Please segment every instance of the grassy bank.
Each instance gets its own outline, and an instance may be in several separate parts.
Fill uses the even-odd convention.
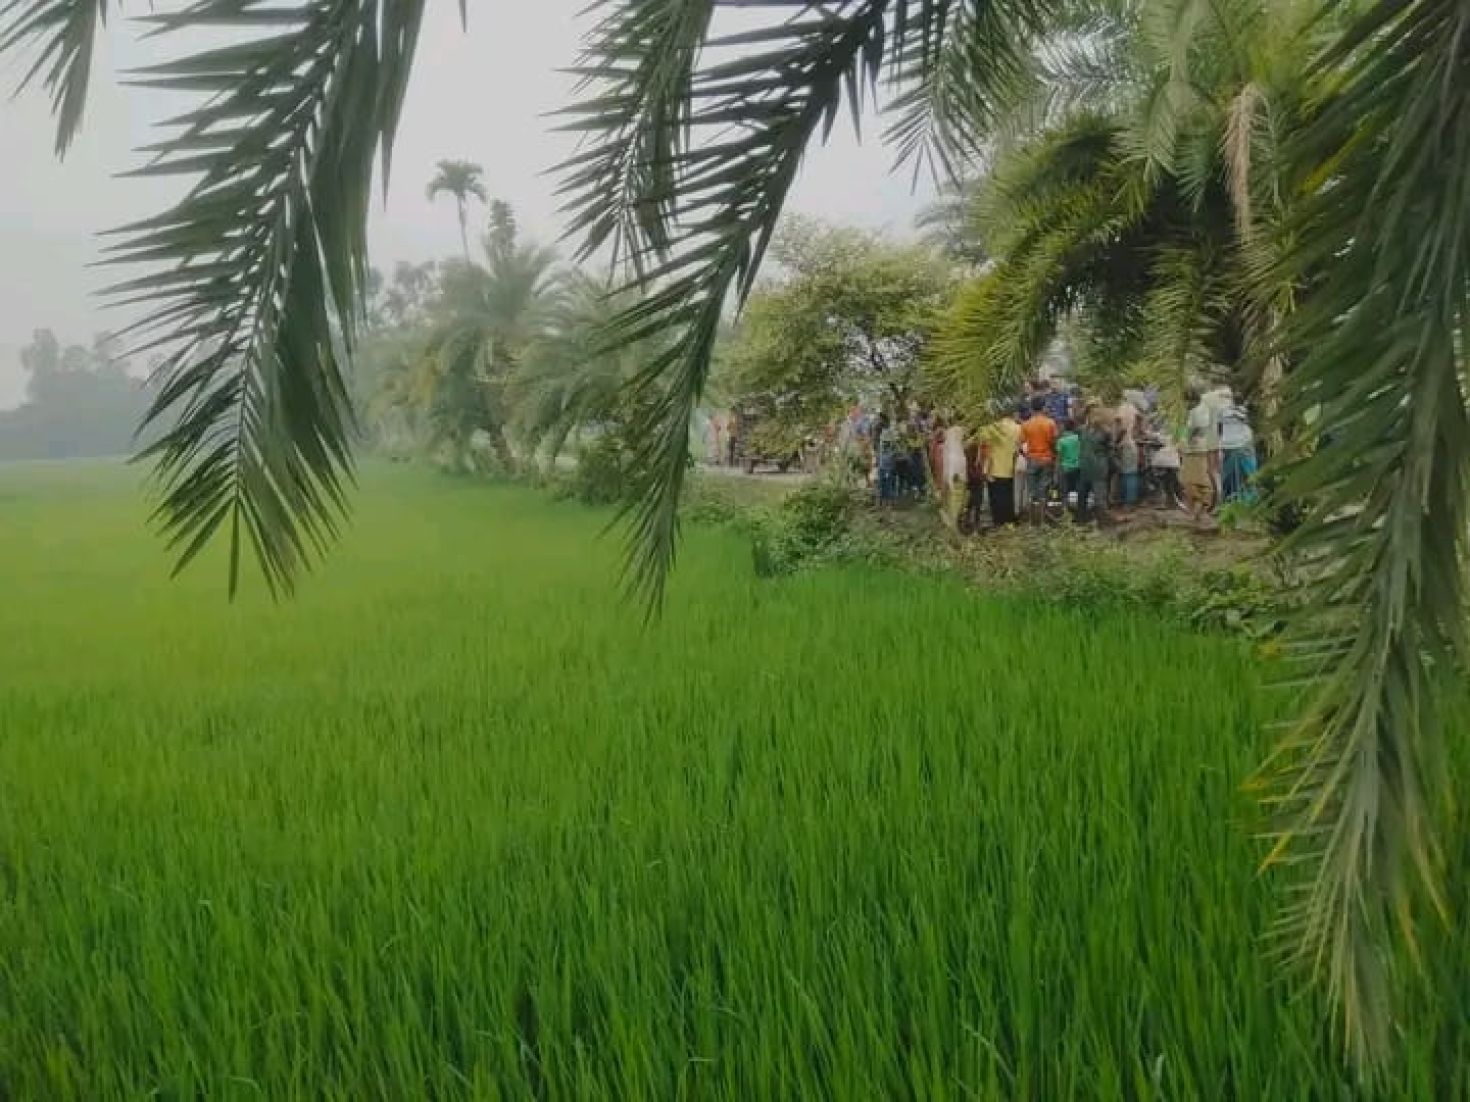
[[[648,630],[613,591],[619,545],[599,537],[607,517],[524,490],[460,483],[409,469],[369,470],[351,534],[294,602],[274,607],[257,591],[227,605],[217,562],[171,583],[127,471],[61,467],[0,469],[5,600],[0,615],[0,1098],[242,1097],[725,1098],[1305,1098],[1349,1096],[1316,996],[1292,1000],[1258,943],[1272,909],[1240,784],[1262,755],[1264,710],[1243,644],[1179,632],[1149,617],[982,599],[959,585],[859,565],[757,580],[747,540],[713,529],[690,530],[663,624]],[[1470,931],[1428,935],[1436,966],[1409,1000],[1390,1096],[1458,1099],[1470,1090]],[[1451,899],[1465,899],[1470,853],[1457,841]]]

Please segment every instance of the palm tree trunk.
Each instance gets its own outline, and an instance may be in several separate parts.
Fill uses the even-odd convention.
[[[490,446],[492,453],[503,468],[504,473],[514,475],[517,471],[516,459],[510,447],[503,427],[499,425],[492,425],[486,431],[490,439]]]
[[[1267,427],[1265,452],[1267,458],[1281,457],[1285,444],[1285,436],[1280,420],[1280,399],[1284,378],[1285,358],[1277,352],[1269,357],[1263,368],[1260,384],[1260,400],[1263,418]]]
[[[470,257],[468,248],[467,229],[467,214],[465,201],[463,197],[457,197],[457,204],[459,224],[461,235],[464,258],[468,264]]]

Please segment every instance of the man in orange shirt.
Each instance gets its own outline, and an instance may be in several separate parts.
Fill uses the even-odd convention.
[[[1031,401],[1032,415],[1020,427],[1022,446],[1027,462],[1028,494],[1032,519],[1037,522],[1045,513],[1050,490],[1054,482],[1056,459],[1056,444],[1059,434],[1058,425],[1045,412],[1045,400],[1040,394]]]

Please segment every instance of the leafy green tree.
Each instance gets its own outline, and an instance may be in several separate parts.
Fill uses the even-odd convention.
[[[464,259],[468,262],[470,258],[468,232],[468,203],[471,198],[476,198],[483,202],[487,201],[487,192],[483,180],[483,167],[470,161],[445,159],[436,164],[436,173],[427,186],[427,197],[432,200],[443,194],[448,194],[454,198],[462,241]]]
[[[772,254],[781,274],[754,292],[724,354],[725,389],[735,404],[758,413],[761,449],[771,454],[788,454],[837,416],[843,406],[859,398],[902,409],[911,397],[933,320],[949,294],[953,280],[949,266],[924,247],[894,245],[874,234],[799,220],[786,225],[773,241]]]
[[[1278,254],[1265,262],[1268,302],[1282,287],[1311,291],[1298,308],[1267,311],[1265,345],[1291,356],[1279,418],[1288,424],[1312,411],[1331,440],[1287,474],[1277,500],[1309,511],[1296,544],[1325,585],[1312,620],[1303,725],[1284,751],[1282,844],[1306,887],[1287,924],[1306,960],[1326,975],[1353,1052],[1366,1061],[1381,1057],[1389,1034],[1390,926],[1411,927],[1410,885],[1435,883],[1428,797],[1437,671],[1464,655],[1467,452],[1464,334],[1470,284],[1469,9],[1461,0],[1407,0],[1393,4],[1332,4],[1320,23],[1329,40],[1290,59],[1306,72],[1301,106],[1279,134],[1290,198]],[[240,0],[196,0],[152,20],[180,53],[142,75],[153,86],[198,97],[154,147],[149,174],[194,174],[195,183],[171,208],[128,229],[112,256],[148,269],[117,289],[147,311],[132,337],[140,350],[168,346],[150,419],[165,430],[154,448],[164,527],[183,562],[221,532],[255,551],[270,585],[286,586],[337,530],[352,424],[339,358],[353,353],[364,312],[366,211],[378,155],[391,148],[425,0],[294,0],[263,11]],[[667,332],[670,344],[649,362],[638,503],[628,514],[640,552],[633,579],[657,601],[675,551],[690,419],[700,400],[723,313],[749,296],[803,157],[847,109],[861,116],[886,81],[895,113],[887,136],[904,157],[955,168],[972,162],[1046,82],[1047,60],[1067,43],[1105,41],[1092,26],[1186,27],[1216,6],[1187,1],[766,0],[755,26],[717,33],[715,14],[744,0],[618,0],[600,8],[579,68],[587,87],[566,121],[587,138],[563,171],[572,224],[590,255],[606,248],[633,267],[648,293],[620,316],[616,335],[628,344]],[[31,49],[57,112],[57,147],[64,150],[81,118],[94,40],[107,0],[19,0],[3,9],[0,50]],[[1187,50],[1150,84],[1144,157],[1192,101]],[[229,47],[201,46],[189,30],[224,25],[242,33]]]

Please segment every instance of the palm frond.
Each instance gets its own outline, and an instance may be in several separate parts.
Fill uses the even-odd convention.
[[[570,165],[574,208],[602,213],[590,226],[591,241],[605,240],[610,227],[624,226],[649,263],[643,270],[650,293],[609,327],[610,343],[633,344],[663,330],[676,334],[669,347],[651,360],[639,380],[647,393],[634,468],[643,474],[636,499],[627,512],[635,549],[629,560],[629,585],[656,608],[678,544],[677,507],[688,463],[688,425],[707,376],[714,342],[727,301],[748,294],[809,141],[834,125],[846,91],[877,79],[884,55],[886,0],[863,0],[817,8],[797,0],[766,5],[791,12],[790,18],[707,43],[704,60],[689,73],[687,110],[663,111],[667,126],[688,130],[689,140],[634,138],[634,175],[653,182],[635,188],[633,212],[621,205],[627,193],[586,194],[584,189],[601,187],[599,174]],[[667,91],[660,81],[625,82],[614,77],[616,109],[602,115],[596,96],[585,106],[583,123],[603,140],[627,133],[628,118],[638,119]],[[637,49],[630,57],[616,51],[606,65],[620,74],[637,65]],[[653,150],[674,152],[671,166],[647,162]]]
[[[31,50],[35,55],[19,86],[22,90],[39,78],[49,95],[56,122],[55,149],[58,156],[64,156],[80,127],[87,99],[95,39],[109,9],[109,0],[3,0],[0,4],[0,57],[17,50]]]
[[[1179,415],[1186,409],[1185,394],[1194,382],[1216,383],[1228,380],[1228,367],[1217,359],[1218,333],[1232,305],[1221,268],[1224,261],[1208,240],[1185,240],[1158,250],[1150,260],[1150,288],[1142,306],[1142,367],[1147,377],[1160,387],[1167,408]]]
[[[252,547],[272,591],[289,590],[299,569],[322,551],[342,520],[352,417],[339,362],[352,347],[366,282],[365,229],[375,157],[388,154],[423,13],[423,0],[318,0],[268,8],[238,0],[199,0],[176,13],[149,17],[165,36],[201,26],[249,32],[250,37],[182,56],[139,74],[153,88],[198,93],[202,103],[171,122],[172,134],[149,149],[157,156],[139,175],[194,174],[199,178],[185,197],[166,212],[123,229],[113,260],[148,263],[155,270],[112,288],[115,302],[144,305],[147,313],[129,332],[136,347],[167,349],[149,422],[163,431],[144,456],[154,458],[161,499],[156,514],[183,568],[221,529],[229,532],[231,592],[237,588],[242,547]]]
[[[1132,106],[1147,75],[1141,64],[1136,47],[1139,19],[1136,3],[1068,3],[1057,12],[1057,26],[1036,45],[1033,60],[1035,93],[1018,120],[1027,133],[1063,125],[1077,112],[1116,114]]]
[[[1161,0],[1146,7],[1140,23],[1140,42],[1151,54],[1145,92],[1125,134],[1131,153],[1143,161],[1151,178],[1169,174],[1174,169],[1180,135],[1186,130],[1189,118],[1198,109],[1205,94],[1193,68],[1201,40],[1211,28],[1212,0]]]
[[[1018,393],[1022,380],[1033,375],[1042,355],[1068,313],[1107,291],[1103,285],[1116,278],[1130,248],[1129,236],[1145,209],[1118,202],[1134,172],[1118,155],[1116,129],[1102,120],[1078,118],[1029,149],[1016,151],[998,166],[987,208],[1000,241],[1001,260],[993,270],[961,291],[939,323],[931,354],[931,368],[967,413],[979,417],[997,396]]]
[[[586,145],[559,168],[564,178],[559,192],[567,197],[568,236],[581,236],[583,259],[609,246],[614,264],[624,259],[641,269],[646,257],[669,249],[677,169],[687,152],[691,133],[692,89],[696,67],[718,0],[598,0],[593,9],[606,12],[587,36],[582,58],[572,71],[585,98],[566,110],[564,129],[582,135]]]
[[[1112,119],[1094,115],[1081,115],[1035,137],[1029,144],[1014,149],[997,161],[987,185],[977,193],[977,216],[990,230],[997,254],[1028,251],[1034,238],[1050,231],[1060,213],[1075,200],[1078,189],[1090,187],[1118,175],[1121,157],[1121,130]]]
[[[1032,46],[1047,30],[1048,5],[1040,3],[1009,4],[983,0],[963,0],[955,3],[930,3],[919,14],[929,24],[901,42],[893,82],[897,94],[890,109],[895,117],[885,133],[885,141],[894,147],[900,164],[912,163],[916,175],[926,168],[935,179],[954,180],[976,167],[988,139],[1004,116],[1031,91]]]
[[[1317,657],[1306,666],[1310,688],[1302,716],[1262,778],[1279,817],[1279,842],[1269,858],[1299,875],[1300,902],[1282,914],[1281,932],[1292,958],[1323,979],[1341,1013],[1345,1042],[1364,1069],[1379,1064],[1393,1037],[1391,993],[1401,977],[1391,933],[1411,930],[1416,903],[1439,900],[1437,854],[1431,827],[1440,728],[1435,706],[1439,681],[1463,666],[1466,618],[1465,545],[1470,513],[1470,436],[1464,383],[1470,274],[1470,10],[1456,0],[1414,0],[1369,8],[1343,42],[1317,69],[1325,106],[1286,143],[1289,162],[1312,189],[1292,222],[1298,230],[1280,274],[1313,286],[1284,327],[1284,347],[1298,359],[1288,381],[1283,418],[1329,430],[1314,452],[1282,471],[1281,502],[1304,508],[1308,519],[1292,542],[1310,597],[1294,631]]]

